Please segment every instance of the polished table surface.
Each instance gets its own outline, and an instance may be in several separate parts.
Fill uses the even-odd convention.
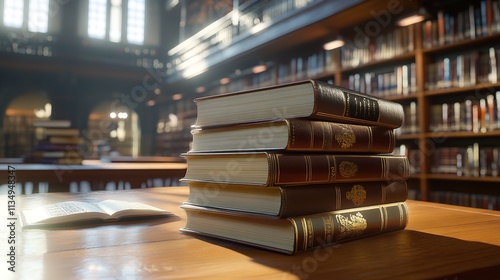
[[[0,226],[0,254],[6,259],[11,247],[5,240],[11,235],[15,241],[15,272],[8,271],[9,264],[1,259],[0,279],[6,279],[3,274],[14,279],[237,279],[245,278],[254,279],[457,279],[484,279],[488,276],[494,278],[500,274],[500,212],[408,200],[410,214],[409,224],[405,230],[354,241],[290,256],[212,238],[183,234],[179,230],[185,223],[185,213],[179,206],[188,196],[188,187],[165,187],[158,188],[112,191],[97,191],[84,194],[48,193],[15,196],[16,212],[41,205],[74,199],[91,202],[95,202],[109,198],[144,202],[173,212],[174,216],[163,218],[105,223],[58,229],[20,229],[20,220],[14,221],[16,225],[15,234],[5,226]],[[0,217],[7,223],[7,202],[9,198],[4,195],[0,199],[3,208]]]

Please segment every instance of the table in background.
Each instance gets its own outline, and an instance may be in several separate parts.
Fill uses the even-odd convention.
[[[394,232],[289,256],[231,242],[179,233],[179,228],[185,225],[185,212],[179,207],[188,197],[188,187],[166,187],[120,191],[100,191],[84,194],[50,193],[17,196],[16,211],[56,202],[78,199],[83,201],[94,202],[109,198],[139,201],[172,211],[174,217],[121,222],[110,224],[87,225],[79,228],[17,230],[16,237],[16,278],[21,279],[101,279],[155,279],[160,278],[193,279],[205,278],[220,279],[284,279],[418,279],[427,278],[454,279],[483,279],[487,276],[498,276],[500,271],[500,212],[408,200],[410,215],[409,224],[405,230]],[[0,244],[0,253],[4,258],[7,253],[7,241]],[[8,228],[2,225],[0,232],[2,240],[9,235]],[[5,208],[0,213],[6,215],[6,197],[2,196],[0,202]],[[7,270],[7,263],[3,260],[3,275]]]
[[[90,161],[86,160],[82,165],[33,164],[18,163],[6,164],[0,164],[0,174],[4,174],[0,177],[0,185],[7,184],[9,165],[16,170],[16,182],[23,193],[31,193],[26,189],[29,184],[34,192],[45,192],[38,189],[47,187],[49,192],[69,192],[74,185],[77,192],[82,190],[83,186],[88,186],[85,191],[109,189],[109,185],[114,185],[116,189],[130,189],[157,186],[178,185],[179,181],[185,174],[187,166],[186,163],[178,162],[129,162],[103,163],[97,160]]]

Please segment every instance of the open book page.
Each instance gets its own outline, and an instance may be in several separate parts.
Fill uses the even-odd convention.
[[[124,201],[112,200],[105,200],[98,203],[98,206],[105,212],[114,218],[128,217],[146,215],[167,215],[171,213],[162,209],[149,205],[137,202]]]
[[[68,222],[77,220],[92,219],[103,219],[109,216],[105,212],[94,204],[77,201],[68,201],[49,205],[42,206],[37,208],[23,211],[24,220],[27,225],[42,223],[47,223],[47,224]]]

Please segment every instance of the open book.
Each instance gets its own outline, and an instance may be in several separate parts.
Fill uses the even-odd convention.
[[[123,218],[142,217],[160,216],[165,215],[172,215],[172,213],[146,204],[135,202],[112,200],[105,200],[98,203],[90,203],[78,201],[69,201],[46,205],[36,208],[22,211],[21,216],[24,227],[38,227],[51,225],[70,224],[87,221],[116,221]]]

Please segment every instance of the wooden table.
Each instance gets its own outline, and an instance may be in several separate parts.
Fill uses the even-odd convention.
[[[500,275],[500,212],[413,201],[408,201],[410,219],[407,229],[291,256],[284,255],[226,241],[180,233],[178,229],[185,224],[185,212],[178,207],[187,197],[188,187],[166,187],[120,191],[102,191],[85,194],[51,193],[16,196],[16,211],[45,204],[69,200],[98,201],[108,198],[132,200],[143,202],[172,211],[174,217],[60,229],[31,229],[21,231],[17,222],[15,236],[15,274],[7,270],[9,264],[0,258],[2,265],[0,275],[10,275],[17,279],[198,279],[358,279],[421,279],[425,278],[454,279],[483,279]],[[0,226],[0,254],[5,259],[10,250],[5,238],[10,235],[8,227]],[[7,222],[7,196],[1,196],[3,223]]]
[[[79,183],[83,181],[88,181],[91,186],[92,190],[102,190],[108,182],[112,182],[117,183],[122,182],[126,182],[130,184],[131,188],[139,188],[150,179],[160,178],[164,180],[168,178],[178,180],[184,176],[187,168],[186,163],[145,162],[135,163],[131,162],[111,163],[102,163],[98,161],[86,161],[81,165],[31,164],[0,164],[0,170],[8,171],[10,167],[15,169],[17,183],[23,184],[27,182],[32,182],[35,186],[41,183],[45,183],[49,185],[49,191],[54,192],[61,191],[68,192],[70,183],[75,182]],[[7,176],[0,176],[0,184],[7,184]],[[36,187],[33,192],[38,192]]]

